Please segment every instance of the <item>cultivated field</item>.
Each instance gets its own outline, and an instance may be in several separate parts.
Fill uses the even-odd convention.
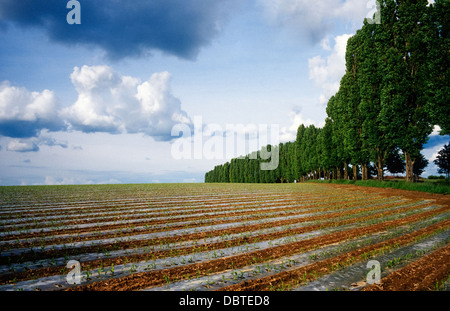
[[[52,291],[57,290],[249,290],[441,290],[449,288],[450,262],[450,206],[448,196],[388,189],[354,187],[349,185],[301,184],[156,184],[146,185],[50,186],[42,187],[0,187],[0,290]],[[367,276],[372,267],[366,266],[371,259],[381,264],[381,284],[367,284]],[[76,262],[80,263],[78,275]]]

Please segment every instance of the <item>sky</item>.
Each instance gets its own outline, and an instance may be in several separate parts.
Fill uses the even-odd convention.
[[[339,82],[345,71],[345,51],[347,39],[362,27],[364,18],[373,16],[376,2],[369,0],[324,0],[315,2],[304,0],[192,0],[78,1],[52,0],[1,0],[0,5],[0,185],[29,185],[131,183],[204,182],[204,173],[218,165],[268,143],[294,141],[299,124],[324,126],[326,102],[339,89]],[[436,175],[438,170],[432,162],[441,148],[449,141],[449,136],[440,137],[436,128],[422,153],[430,162],[423,176]],[[249,128],[253,130],[244,149],[239,149],[237,141]],[[217,149],[221,142],[227,142],[236,137],[225,150]],[[79,17],[79,24],[67,21]],[[188,130],[193,136],[187,137]]]

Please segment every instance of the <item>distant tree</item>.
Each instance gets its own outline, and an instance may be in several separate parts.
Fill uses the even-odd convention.
[[[238,167],[237,162],[240,161],[236,159],[232,159],[230,165],[230,182],[233,183],[237,183],[239,182],[238,171]]]
[[[303,149],[302,148],[302,143],[304,135],[305,129],[305,127],[302,123],[298,128],[297,130],[296,143],[295,147],[296,151],[297,172],[297,174],[299,178],[304,177],[305,173],[304,164],[302,160]]]
[[[374,164],[369,163],[367,167],[368,180],[369,179],[373,179],[371,178],[377,176],[378,173],[376,168]]]
[[[229,171],[230,167],[230,163],[228,162],[224,164],[223,169],[223,174],[224,172],[223,179],[224,177],[223,182],[228,183],[230,182],[230,173]]]
[[[429,161],[420,153],[418,157],[416,158],[413,169],[413,173],[416,180],[417,180],[420,175],[422,174],[429,163]]]
[[[344,179],[348,179],[347,165],[350,161],[350,156],[347,149],[345,147],[342,137],[346,136],[345,135],[345,113],[344,109],[341,105],[342,101],[338,99],[340,98],[340,91],[333,96],[329,99],[326,110],[330,124],[332,132],[332,136],[331,141],[335,149],[336,161],[335,163],[336,167],[336,173],[337,179],[341,179],[341,169],[344,168]]]
[[[337,162],[337,158],[336,149],[333,143],[333,131],[332,127],[333,125],[331,120],[328,117],[325,121],[325,125],[323,128],[319,137],[319,143],[322,149],[322,157],[321,162],[323,167],[327,173],[327,179],[331,178],[336,179],[335,173],[334,173],[336,166],[338,166]]]
[[[405,163],[404,158],[400,157],[399,150],[395,150],[390,153],[386,159],[385,163],[386,165],[386,169],[391,173],[395,175],[396,174],[400,174],[405,172]]]
[[[439,168],[438,173],[441,174],[446,174],[446,178],[449,178],[450,172],[450,142],[449,144],[445,145],[443,149],[439,151],[435,161],[433,161]]]
[[[296,145],[295,140],[294,142],[288,143],[287,157],[289,158],[289,165],[288,172],[289,176],[288,178],[290,182],[294,182],[294,180],[298,180],[298,167],[296,159]]]

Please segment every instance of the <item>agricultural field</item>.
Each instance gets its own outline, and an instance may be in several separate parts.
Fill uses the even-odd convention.
[[[351,185],[309,184],[169,184],[0,187],[0,291],[7,291],[106,291],[166,291],[208,291],[212,290],[233,291],[384,290],[448,290],[450,271],[450,206],[448,196],[402,190],[361,187]],[[380,264],[381,282],[372,283],[367,276],[372,269],[368,262],[374,260]]]

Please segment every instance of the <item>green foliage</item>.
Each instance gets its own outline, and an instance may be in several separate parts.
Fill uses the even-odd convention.
[[[337,93],[331,97],[326,107],[327,117],[323,128],[299,125],[296,140],[267,148],[279,148],[279,167],[272,171],[263,171],[258,168],[262,162],[258,152],[256,157],[249,155],[217,167],[205,176],[205,182],[236,182],[265,183],[301,181],[313,179],[369,179],[375,166],[378,181],[383,181],[385,167],[394,174],[406,172],[406,181],[415,181],[429,163],[420,153],[435,124],[442,128],[441,134],[450,133],[450,108],[448,104],[450,59],[449,46],[449,25],[450,5],[448,0],[437,0],[429,6],[427,0],[404,1],[380,0],[381,24],[370,24],[366,21],[361,29],[348,40],[346,54],[346,70]],[[450,174],[447,155],[447,165],[443,161],[440,173]],[[350,164],[353,169],[353,174],[348,173]],[[399,154],[401,150],[403,159]]]
[[[386,167],[389,172],[393,174],[397,174],[406,172],[405,171],[405,159],[400,156],[398,148],[389,154],[386,159]]]
[[[323,183],[350,184],[353,184],[359,186],[370,187],[387,188],[400,189],[414,191],[419,191],[431,193],[446,194],[450,194],[450,183],[446,182],[440,182],[426,181],[418,183],[411,183],[403,181],[385,181],[381,182],[376,180],[360,180],[356,181],[352,180],[339,180],[319,181],[316,180],[308,182]]]
[[[445,145],[443,149],[439,151],[435,161],[433,161],[439,168],[438,173],[441,174],[446,174],[447,178],[449,178],[450,172],[450,143],[446,145]]]

